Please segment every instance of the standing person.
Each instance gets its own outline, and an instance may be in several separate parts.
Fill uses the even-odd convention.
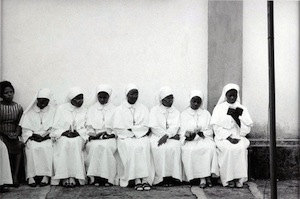
[[[135,190],[141,191],[146,190],[150,190],[153,180],[154,173],[150,150],[150,143],[147,134],[149,130],[148,124],[149,114],[148,108],[142,104],[137,101],[138,100],[139,92],[137,86],[133,84],[129,84],[125,90],[126,99],[121,105],[117,107],[114,119],[113,127],[116,132],[118,137],[117,142],[118,148],[118,152],[121,160],[119,166],[118,170],[120,179],[120,186],[124,187],[127,186],[130,180],[135,180]]]
[[[90,179],[90,184],[109,186],[115,184],[116,177],[117,173],[117,169],[115,155],[117,151],[117,146],[115,136],[112,125],[114,113],[115,113],[115,106],[111,103],[109,101],[112,91],[111,87],[107,85],[99,85],[96,90],[95,97],[96,102],[88,109],[87,118],[87,133],[89,141],[86,146],[86,165],[87,175]]]
[[[86,109],[82,105],[84,101],[83,93],[80,88],[76,87],[72,87],[67,96],[67,103],[58,106],[55,114],[53,126],[54,130],[50,133],[50,137],[55,140],[53,148],[54,181],[52,183],[53,185],[57,185],[61,179],[62,185],[66,187],[75,187],[77,183],[76,183],[75,179],[78,180],[80,185],[85,185],[85,173],[83,153],[82,151],[86,140],[86,130],[85,125],[86,113]]]
[[[173,186],[174,183],[182,180],[181,152],[181,145],[179,141],[180,137],[178,133],[180,125],[180,112],[173,106],[173,100],[174,98],[172,89],[168,87],[161,87],[159,94],[159,100],[160,104],[153,107],[150,112],[150,119],[149,124],[152,133],[151,138],[151,147],[155,169],[155,173],[154,184],[162,183],[165,186]]]
[[[210,176],[213,175],[218,175],[218,165],[217,158],[216,147],[215,143],[213,139],[213,133],[212,129],[210,125],[210,120],[211,116],[209,112],[203,108],[204,97],[203,93],[199,90],[192,90],[190,94],[190,106],[181,113],[181,126],[180,131],[182,146],[182,160],[184,171],[185,176],[189,182],[190,181],[196,178],[200,178],[200,188],[204,188],[207,186],[212,187]]]
[[[24,112],[20,122],[20,126],[22,127],[22,136],[26,146],[25,148],[26,160],[26,176],[27,182],[29,186],[34,187],[37,185],[34,177],[39,176],[43,176],[41,181],[40,186],[44,186],[48,185],[50,177],[52,176],[52,141],[49,135],[52,129],[53,122],[55,110],[53,106],[49,104],[52,95],[50,90],[46,88],[39,90],[28,107]]]
[[[0,138],[0,141],[0,178],[0,193],[8,192],[9,190],[7,186],[8,185],[13,183],[11,172],[9,159],[8,152],[6,146]]]
[[[239,86],[231,83],[226,85],[223,89],[222,94],[216,106],[213,111],[211,122],[215,135],[215,140],[217,147],[218,158],[218,162],[220,170],[220,176],[223,186],[228,186],[231,188],[235,187],[235,186],[239,188],[243,187],[243,183],[247,180],[247,172],[248,168],[247,159],[247,149],[250,143],[248,139],[245,137],[250,131],[253,123],[248,112],[247,108],[240,104],[239,90]]]
[[[0,135],[8,150],[11,168],[12,170],[13,186],[18,187],[19,185],[19,175],[21,168],[21,163],[23,159],[23,153],[24,143],[19,140],[21,135],[21,127],[19,126],[19,122],[23,112],[21,105],[13,101],[15,91],[13,85],[8,81],[2,81],[0,84],[0,97],[3,99],[0,102]]]

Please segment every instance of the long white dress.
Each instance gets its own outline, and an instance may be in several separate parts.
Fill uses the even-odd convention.
[[[101,177],[107,179],[109,183],[113,184],[117,184],[117,165],[115,156],[117,152],[117,146],[115,137],[110,139],[104,139],[92,140],[86,144],[85,163],[87,172],[87,176],[96,176]],[[98,101],[88,109],[87,118],[87,135],[89,136],[93,135],[94,136],[100,133],[105,132],[110,135],[115,133],[112,130],[112,123],[115,110],[115,106],[111,104],[101,105]]]
[[[155,169],[155,176],[153,184],[157,184],[163,181],[163,177],[172,177],[181,181],[182,181],[182,175],[181,152],[181,146],[180,141],[172,139],[167,139],[167,143],[158,146],[158,142],[160,138],[166,134],[171,138],[177,134],[180,126],[180,112],[174,107],[167,108],[162,105],[157,105],[152,108],[150,112],[150,118],[149,125],[151,129],[152,133],[150,140],[151,142],[151,148]]]
[[[180,131],[182,147],[181,146],[182,155],[182,159],[184,174],[184,179],[189,181],[196,178],[201,178],[208,177],[212,175],[218,175],[218,167],[216,147],[215,143],[213,140],[213,133],[212,129],[210,125],[210,120],[211,116],[208,111],[200,108],[195,110],[189,107],[181,113],[181,124]],[[185,135],[186,131],[193,131],[196,129],[201,129],[205,137],[203,138],[198,135],[191,141],[185,141]]]
[[[152,186],[154,175],[153,161],[152,159],[150,149],[150,143],[149,139],[147,135],[149,129],[148,125],[149,113],[148,109],[143,105],[137,102],[133,105],[129,104],[126,100],[121,105],[117,107],[115,114],[113,127],[118,137],[117,141],[118,151],[120,157],[120,161],[118,165],[118,173],[120,180],[120,186],[124,187],[128,185],[129,180],[133,180],[139,178],[147,178],[147,182]]]
[[[0,186],[6,184],[11,184],[13,183],[12,179],[12,175],[11,171],[9,158],[8,154],[8,150],[7,150],[6,146],[2,140],[0,139],[0,173]]]
[[[85,172],[83,152],[84,144],[87,138],[86,133],[85,123],[86,115],[86,109],[83,107],[78,108],[74,106],[70,103],[65,103],[58,107],[55,114],[53,128],[55,129],[51,132],[50,137],[56,140],[53,145],[53,156],[54,174],[53,178],[52,185],[58,185],[60,179],[64,179],[72,177],[78,179],[81,185],[85,184],[86,173]],[[74,138],[69,138],[62,135],[62,133],[70,129],[75,130],[81,135]]]
[[[219,167],[220,171],[220,178],[223,186],[227,186],[229,181],[236,179],[239,179],[240,184],[247,181],[248,175],[248,153],[247,149],[250,144],[249,140],[245,137],[250,131],[253,124],[248,111],[247,108],[241,105],[239,96],[234,104],[229,104],[226,100],[225,93],[231,89],[239,90],[238,86],[233,84],[229,84],[224,87],[222,95],[213,111],[211,122],[215,135],[215,142],[217,146],[218,162]],[[232,117],[229,115],[227,115],[228,108],[236,108],[238,107],[244,110],[241,116],[239,116],[241,126],[239,127]],[[240,139],[240,140],[237,144],[233,144],[226,139],[229,137]]]
[[[43,109],[41,109],[34,104],[30,109],[23,114],[20,124],[22,128],[22,137],[26,145],[25,149],[26,157],[26,179],[36,176],[47,176],[51,177],[53,173],[52,168],[53,167],[52,160],[53,155],[52,152],[52,140],[48,139],[41,142],[37,142],[29,139],[28,138],[32,136],[33,133],[43,136],[43,137],[51,132],[52,128],[55,111],[55,108],[49,105]]]

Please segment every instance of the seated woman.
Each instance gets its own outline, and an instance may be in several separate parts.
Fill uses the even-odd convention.
[[[204,96],[202,92],[198,90],[193,90],[190,94],[190,107],[189,107],[181,113],[181,126],[180,131],[182,146],[182,160],[184,171],[185,176],[188,181],[198,178],[200,178],[200,188],[204,188],[207,186],[212,187],[212,184],[210,178],[211,175],[218,175],[218,164],[217,159],[216,146],[213,140],[213,133],[212,129],[210,125],[210,120],[211,116],[209,112],[203,108],[203,104]]]
[[[21,119],[20,125],[22,128],[22,136],[26,146],[25,148],[26,158],[26,179],[28,179],[28,185],[35,188],[36,184],[34,177],[39,176],[43,176],[41,181],[40,186],[45,186],[49,184],[49,179],[52,175],[52,141],[49,135],[52,129],[53,122],[55,110],[53,106],[48,105],[51,97],[51,93],[49,89],[43,88],[36,94],[31,103],[26,110],[25,110]]]
[[[87,133],[89,141],[86,146],[86,165],[87,175],[90,179],[90,184],[110,186],[115,183],[117,172],[116,161],[115,156],[117,149],[115,135],[112,129],[112,122],[115,110],[115,106],[108,101],[112,92],[111,86],[106,85],[99,85],[96,90],[95,98],[96,102],[88,109],[87,118]]]
[[[220,172],[220,178],[223,186],[228,186],[231,188],[235,187],[235,186],[239,188],[243,187],[243,183],[247,180],[247,149],[250,143],[248,139],[245,137],[250,131],[253,124],[247,109],[240,104],[239,90],[239,86],[235,84],[227,84],[223,89],[222,94],[213,112],[211,120],[211,124],[213,128],[215,135],[215,140],[217,147],[218,161]]]
[[[8,185],[13,183],[12,178],[10,165],[8,153],[6,146],[0,138],[0,161],[1,159],[0,166],[0,193],[8,192],[9,190],[7,186]]]
[[[121,161],[120,161],[118,170],[118,174],[120,178],[120,186],[124,187],[127,186],[130,180],[135,180],[135,189],[139,191],[150,190],[153,180],[154,172],[153,167],[153,163],[151,158],[150,149],[150,143],[147,134],[149,130],[148,125],[149,110],[143,105],[141,103],[137,102],[139,93],[137,86],[133,84],[130,84],[126,87],[125,92],[127,99],[121,105],[117,107],[114,119],[113,127],[116,132],[118,137],[117,141],[118,151]]]
[[[151,148],[155,169],[155,173],[154,184],[162,183],[165,186],[171,186],[175,183],[182,180],[181,152],[181,145],[179,141],[180,137],[178,133],[180,125],[180,112],[173,106],[173,91],[168,87],[161,87],[159,94],[159,98],[160,104],[152,108],[150,112],[150,118],[149,125],[151,129],[152,134],[150,139],[151,141]]]
[[[21,127],[19,126],[19,122],[23,112],[23,109],[20,105],[13,101],[15,91],[13,86],[10,82],[6,81],[2,81],[0,84],[0,97],[3,99],[0,102],[0,136],[6,146],[8,150],[11,168],[12,170],[13,186],[18,187],[19,185],[19,175],[21,168],[21,163],[23,159],[23,154],[24,142],[19,141],[21,134]]]
[[[86,130],[85,125],[86,109],[82,106],[84,99],[83,93],[80,88],[76,87],[72,87],[67,97],[67,103],[58,106],[55,114],[53,126],[54,130],[50,133],[50,137],[55,140],[53,147],[53,158],[54,174],[52,184],[54,185],[58,185],[59,181],[62,181],[62,185],[66,187],[73,187],[77,185],[75,179],[77,179],[80,185],[85,185],[85,170],[84,165],[83,150],[86,139]]]

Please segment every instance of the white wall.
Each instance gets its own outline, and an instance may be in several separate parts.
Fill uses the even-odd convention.
[[[175,94],[175,106],[182,111],[188,104],[188,95],[190,90],[196,88],[201,89],[207,96],[207,1],[190,0],[186,1],[163,1],[141,0],[126,1],[118,0],[91,0],[87,1],[77,0],[3,0],[2,11],[3,20],[2,33],[2,47],[3,51],[2,66],[2,79],[10,80],[14,84],[16,91],[15,100],[26,107],[37,90],[42,87],[47,87],[52,90],[58,103],[62,103],[70,87],[79,86],[83,88],[87,97],[91,97],[96,86],[101,83],[110,84],[114,90],[113,102],[117,105],[122,101],[125,85],[131,82],[136,83],[140,88],[140,100],[150,108],[156,104],[155,95],[160,87],[167,85],[173,87]]]
[[[299,138],[299,44],[299,2],[295,1],[275,1],[274,6],[275,48],[275,59],[276,105],[277,138]],[[243,102],[249,109],[255,123],[255,128],[253,129],[254,137],[261,137],[265,138],[269,136],[267,131],[268,115],[268,101],[269,97],[268,90],[268,48],[267,9],[267,2],[250,0],[244,1],[243,38]]]

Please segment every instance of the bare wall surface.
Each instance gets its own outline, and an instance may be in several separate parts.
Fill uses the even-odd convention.
[[[299,46],[299,1],[276,1],[274,2],[275,60],[275,76],[276,98],[276,127],[277,139],[292,139],[299,138]],[[268,52],[267,7],[267,2],[256,0],[243,1],[244,3],[243,56],[243,103],[247,106],[255,124],[251,136],[254,138],[269,138],[268,125],[268,98]]]
[[[168,85],[174,89],[175,99],[174,105],[181,111],[188,106],[188,96],[191,89],[201,89],[207,96],[207,1],[190,0],[186,1],[151,1],[147,0],[135,1],[105,0],[91,0],[87,1],[77,0],[25,0],[3,0],[3,25],[2,29],[3,35],[2,45],[3,53],[3,78],[12,81],[16,88],[16,95],[15,100],[26,107],[37,90],[45,86],[52,90],[58,103],[62,103],[70,87],[79,86],[84,89],[87,103],[84,105],[88,106],[93,97],[95,87],[101,83],[110,84],[113,88],[112,102],[117,105],[125,98],[124,87],[130,82],[135,83],[140,87],[140,101],[150,108],[158,103],[156,95],[160,87]]]
[[[209,1],[208,6],[208,100],[209,98],[208,106],[208,110],[212,111],[220,96],[223,88],[227,83],[237,83],[242,89],[242,85],[243,43],[243,2],[239,1]]]

